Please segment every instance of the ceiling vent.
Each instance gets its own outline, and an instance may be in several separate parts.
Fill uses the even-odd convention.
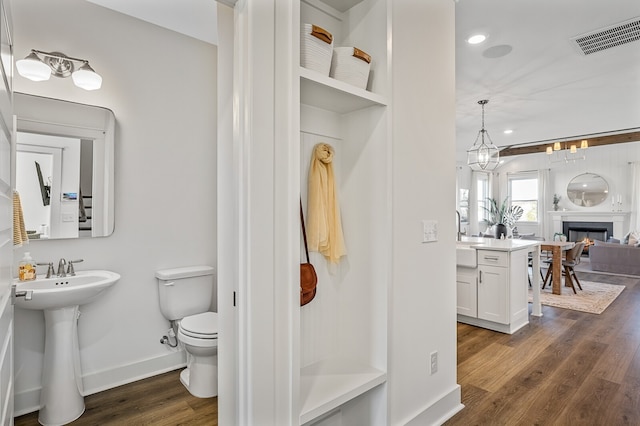
[[[571,40],[575,42],[582,54],[587,55],[631,42],[640,40],[640,16],[621,23],[574,37]]]

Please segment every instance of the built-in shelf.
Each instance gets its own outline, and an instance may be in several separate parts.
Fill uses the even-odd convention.
[[[344,359],[331,359],[315,363],[301,369],[300,378],[300,401],[301,407],[300,424],[306,423],[340,406],[346,402],[370,390],[386,381],[386,373],[368,365]]]
[[[384,96],[364,90],[347,83],[340,81],[304,67],[300,67],[300,91],[301,103],[342,114],[354,111],[376,105],[382,106],[386,106],[388,102]]]

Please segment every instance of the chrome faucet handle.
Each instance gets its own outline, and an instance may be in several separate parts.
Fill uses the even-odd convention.
[[[74,276],[76,275],[74,269],[73,264],[83,262],[83,259],[80,259],[76,260],[72,260],[68,261],[67,275]]]
[[[52,275],[54,275],[54,271],[53,262],[49,262],[47,263],[36,263],[36,265],[41,266],[48,266],[47,274],[46,274],[45,278],[51,278]]]
[[[66,260],[63,258],[61,258],[58,265],[57,276],[60,277],[65,277],[66,275],[65,269],[64,268],[66,264]]]

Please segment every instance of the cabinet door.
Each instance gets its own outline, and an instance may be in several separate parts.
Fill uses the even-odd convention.
[[[509,321],[508,303],[509,299],[508,294],[508,283],[507,268],[497,267],[493,266],[481,265],[478,269],[479,273],[478,280],[477,303],[478,301],[478,318],[508,325]]]
[[[457,286],[457,313],[463,315],[471,317],[477,317],[477,273],[475,269],[471,269],[467,271],[465,269],[459,268],[457,272],[456,284]]]

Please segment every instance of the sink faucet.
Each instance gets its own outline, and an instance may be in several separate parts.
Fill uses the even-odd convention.
[[[459,211],[457,210],[456,209],[457,221],[457,241],[461,241],[462,232],[461,231],[461,216]]]
[[[42,266],[47,266],[48,268],[45,278],[50,278],[54,275],[54,271],[53,262],[49,262],[47,263],[38,263],[35,265]]]
[[[80,259],[76,260],[72,260],[68,261],[68,264],[67,275],[74,276],[76,275],[74,269],[73,264],[76,263],[83,262],[83,259]]]
[[[57,273],[57,276],[60,277],[66,277],[65,267],[66,265],[66,260],[63,258],[61,258],[59,262]]]

